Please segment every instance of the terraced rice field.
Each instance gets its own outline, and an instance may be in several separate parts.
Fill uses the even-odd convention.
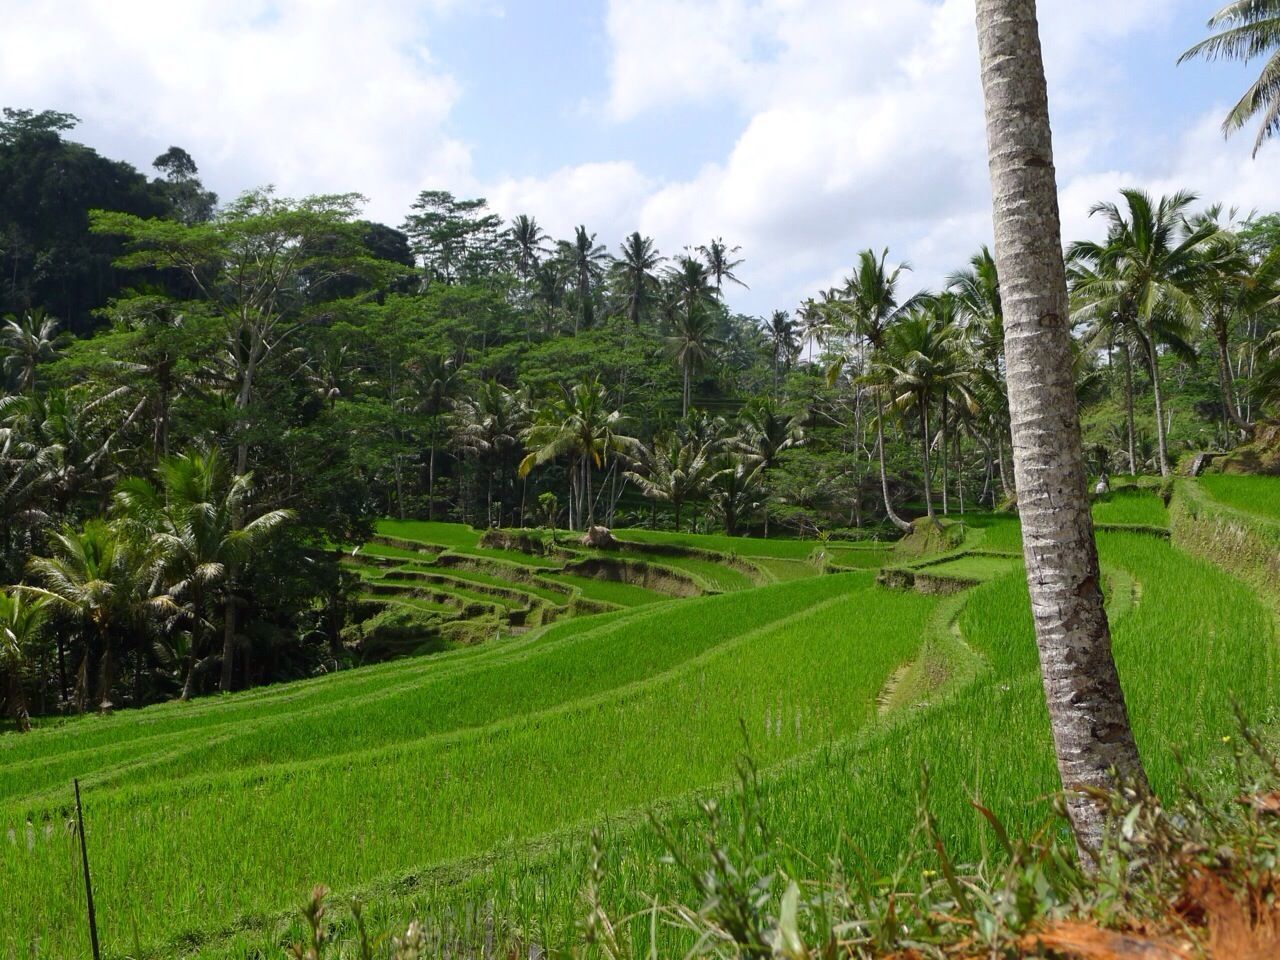
[[[1092,510],[1095,523],[1110,525],[1141,525],[1162,527],[1168,524],[1168,512],[1162,500],[1151,491],[1130,488],[1116,490],[1099,498],[1094,504]]]
[[[1229,506],[1273,520],[1280,520],[1280,477],[1221,475],[1206,475],[1200,478],[1200,484],[1212,497]]]
[[[602,829],[607,869],[601,894],[616,917],[645,908],[645,894],[689,898],[646,811],[688,852],[703,846],[700,797],[731,799],[734,762],[747,749],[763,772],[758,800],[786,858],[887,870],[911,835],[922,768],[929,767],[930,806],[953,856],[976,856],[986,835],[969,801],[976,793],[1017,832],[1039,824],[1056,783],[1014,519],[979,515],[966,545],[934,565],[981,584],[947,598],[876,586],[874,570],[823,575],[805,557],[755,554],[762,563],[804,564],[814,575],[788,580],[768,565],[745,586],[716,595],[673,600],[631,584],[521,568],[619,609],[555,622],[481,645],[224,697],[76,721],[0,740],[0,956],[87,956],[75,850],[65,825],[68,777],[82,777],[105,956],[273,957],[297,933],[292,910],[317,881],[367,900],[370,923],[379,928],[414,916],[483,933],[490,919],[540,945],[562,944],[580,918],[590,827]],[[1277,690],[1275,618],[1244,585],[1148,533],[1107,532],[1099,536],[1118,662],[1143,755],[1158,790],[1177,776],[1176,750],[1212,790],[1235,699],[1260,722],[1276,718]],[[679,933],[639,915],[628,927],[638,945],[672,953],[683,946]],[[450,551],[487,550],[457,532],[416,529]],[[734,802],[721,803],[726,830],[742,815]],[[387,556],[429,570],[430,561]],[[508,558],[466,553],[484,563]]]

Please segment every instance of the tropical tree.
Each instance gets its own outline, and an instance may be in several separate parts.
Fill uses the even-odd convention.
[[[442,437],[442,418],[450,409],[460,383],[460,379],[453,358],[441,353],[432,353],[411,363],[413,402],[415,411],[427,418],[428,464],[428,519],[435,519],[435,486],[437,471],[437,453]]]
[[[19,731],[26,732],[31,728],[24,684],[24,673],[27,668],[30,651],[42,631],[47,610],[47,599],[32,597],[20,590],[0,591],[0,674],[4,679],[4,698],[7,711]]]
[[[701,430],[678,430],[664,432],[655,437],[652,446],[637,448],[637,467],[624,475],[635,484],[647,498],[672,505],[676,532],[680,531],[682,511],[685,504],[700,497],[715,470],[721,440],[716,436]]]
[[[738,432],[729,445],[754,472],[753,481],[763,487],[767,484],[768,472],[777,466],[783,453],[804,444],[806,437],[800,418],[787,415],[772,400],[764,399],[748,403],[741,412]],[[766,509],[764,517],[764,536],[769,537],[769,515]]]
[[[626,315],[633,325],[639,325],[641,319],[657,300],[660,289],[660,282],[655,272],[664,259],[657,250],[652,239],[633,231],[620,246],[620,255],[614,262],[617,289],[625,307]]]
[[[1178,60],[1180,64],[1192,58],[1241,60],[1246,63],[1255,59],[1266,58],[1261,74],[1229,112],[1223,123],[1224,134],[1228,135],[1246,126],[1253,117],[1262,117],[1253,148],[1254,158],[1265,141],[1280,132],[1280,0],[1233,0],[1211,17],[1206,26],[1218,32],[1185,51]]]
[[[495,518],[493,506],[494,479],[501,487],[509,476],[513,460],[518,463],[522,451],[521,438],[528,425],[529,410],[527,397],[523,391],[506,388],[495,380],[488,380],[478,385],[455,403],[453,411],[454,431],[459,448],[478,462],[486,484],[486,523],[490,526],[501,524],[501,510]]]
[[[714,347],[718,342],[715,319],[709,308],[714,301],[714,291],[710,283],[707,268],[699,261],[690,257],[681,257],[667,275],[673,309],[669,318],[670,327],[666,340],[682,373],[682,419],[687,417],[690,409],[692,376],[695,371],[704,368],[714,357]]]
[[[109,710],[119,657],[129,639],[136,639],[145,626],[148,609],[155,605],[149,594],[151,557],[103,519],[93,519],[78,530],[69,528],[53,535],[54,556],[33,558],[30,571],[43,586],[26,586],[19,588],[49,601],[51,609],[61,611],[81,628],[81,657],[76,680],[76,706],[81,713],[94,695],[93,675],[97,673],[96,695],[101,711]]]
[[[609,459],[636,451],[639,441],[622,431],[627,421],[619,410],[610,409],[608,391],[597,377],[591,377],[569,388],[562,388],[560,396],[554,397],[535,409],[531,425],[523,432],[525,445],[529,452],[520,463],[518,474],[524,478],[535,467],[563,458],[568,458],[571,493],[569,507],[571,529],[578,529],[578,524],[593,525],[595,521],[595,501],[593,493],[593,471],[604,468]]]
[[[1251,257],[1240,234],[1226,229],[1221,229],[1206,241],[1201,254],[1205,270],[1190,292],[1205,333],[1216,348],[1217,374],[1224,421],[1246,437],[1254,431],[1239,401],[1231,345],[1237,329],[1246,325],[1265,312],[1280,299],[1280,251],[1272,251],[1257,262]],[[1214,205],[1200,218],[1217,224],[1222,208]]]
[[[1069,310],[1045,81],[1034,0],[977,0],[977,23],[994,204],[995,256],[1001,282],[1010,413],[1025,563],[1047,707],[1067,810],[1084,861],[1092,864],[1101,846],[1106,813],[1086,789],[1116,787],[1118,776],[1142,789],[1146,784],[1113,657],[1088,498],[1072,370]]]
[[[797,324],[791,318],[788,312],[783,310],[772,311],[764,332],[770,344],[774,394],[778,392],[780,368],[783,365],[790,366],[800,349],[797,333]]]
[[[928,518],[936,523],[933,495],[931,450],[934,444],[931,416],[935,400],[939,407],[941,446],[945,460],[947,399],[955,390],[965,395],[963,382],[968,373],[962,358],[962,329],[955,316],[954,300],[944,295],[920,302],[911,313],[889,329],[884,345],[875,362],[885,375],[893,397],[893,407],[900,411],[913,411],[918,421],[924,498]]]
[[[232,689],[236,628],[234,585],[229,578],[232,571],[243,566],[275,531],[295,516],[288,510],[272,510],[238,523],[250,511],[253,488],[252,474],[231,475],[217,447],[206,451],[196,450],[163,460],[157,469],[158,486],[141,477],[129,478],[118,484],[113,499],[121,519],[144,541],[165,595],[183,606],[191,627],[183,671],[181,700],[187,700],[194,694],[197,672],[203,663],[211,624],[209,617],[211,602],[222,607],[223,634],[220,690]]]
[[[355,194],[310,197],[297,201],[276,198],[268,191],[252,191],[220,210],[214,221],[186,226],[119,213],[94,212],[91,221],[95,232],[123,236],[130,250],[118,262],[119,267],[173,271],[191,285],[223,322],[226,351],[223,360],[235,421],[235,473],[250,471],[250,430],[262,375],[274,358],[284,356],[301,330],[317,315],[316,306],[336,284],[356,278],[374,285],[383,284],[403,272],[402,266],[370,256],[362,241],[364,229],[356,218],[362,198]]]
[[[1109,224],[1106,242],[1085,241],[1073,243],[1068,250],[1068,260],[1085,262],[1091,269],[1075,282],[1075,293],[1088,307],[1086,313],[1114,314],[1118,323],[1131,323],[1149,368],[1152,384],[1161,475],[1168,476],[1170,469],[1158,351],[1163,344],[1186,356],[1195,355],[1188,343],[1188,318],[1193,308],[1192,293],[1208,272],[1203,253],[1206,242],[1218,233],[1217,225],[1205,219],[1191,225],[1186,218],[1196,196],[1185,191],[1155,200],[1142,191],[1130,189],[1121,191],[1125,206],[1107,202],[1094,205],[1090,215],[1101,214]]]
[[[515,253],[515,263],[517,274],[522,280],[527,279],[546,253],[547,236],[537,223],[536,218],[522,214],[511,221],[510,234]]]
[[[717,238],[704,245],[697,246],[696,252],[700,254],[705,262],[708,271],[714,282],[717,295],[722,293],[723,285],[726,280],[746,288],[747,285],[732,272],[745,261],[734,256],[742,249],[738,246],[728,247],[722,238]]]
[[[594,291],[604,274],[605,265],[609,259],[605,245],[596,243],[596,234],[587,232],[585,226],[576,227],[574,241],[560,241],[558,254],[573,283],[577,298],[577,310],[574,316],[574,334],[592,327],[594,323]]]
[[[1005,439],[1008,434],[1008,406],[1004,375],[1003,318],[998,271],[990,249],[985,245],[970,260],[968,267],[951,275],[947,284],[947,292],[953,297],[957,314],[962,319],[970,365],[969,393],[973,403],[971,411],[979,440],[984,445],[987,467],[983,500],[989,492],[993,473],[997,466],[1005,494],[1009,493],[1005,472]]]
[[[876,401],[877,453],[883,502],[887,517],[899,529],[905,532],[911,529],[910,524],[896,513],[890,498],[885,461],[884,420],[884,395],[888,388],[885,378],[887,368],[876,359],[884,349],[887,333],[916,306],[918,297],[899,300],[898,286],[903,273],[911,269],[908,264],[901,264],[891,269],[887,267],[888,248],[878,256],[870,248],[860,251],[854,270],[837,297],[829,298],[826,312],[829,335],[860,337],[870,348],[870,356],[857,363],[863,384],[869,388]],[[830,373],[834,377],[842,366],[855,358],[846,357]]]
[[[20,318],[8,317],[0,329],[0,353],[3,357],[4,371],[18,391],[31,392],[35,389],[37,368],[41,364],[55,359],[58,353],[59,339],[57,331],[58,321],[40,309],[25,311]]]
[[[712,510],[723,519],[726,534],[732,536],[737,535],[741,521],[763,505],[765,489],[762,482],[763,468],[743,457],[729,453],[719,458],[719,467],[712,475],[706,486]],[[766,537],[768,520],[766,512]]]

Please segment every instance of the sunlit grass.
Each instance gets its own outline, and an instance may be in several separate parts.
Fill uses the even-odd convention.
[[[952,608],[924,595],[873,588],[871,573],[839,575],[571,620],[502,643],[226,697],[85,720],[0,742],[0,899],[8,913],[0,954],[38,929],[47,955],[84,954],[72,836],[62,827],[67,778],[84,776],[101,923],[116,951],[130,949],[135,929],[144,951],[247,958],[269,948],[277,922],[318,881],[345,893],[363,889],[381,921],[482,906],[539,932],[538,942],[554,947],[580,917],[586,824],[606,822],[610,852],[606,890],[617,916],[644,905],[647,894],[687,902],[689,893],[661,862],[663,846],[640,814],[655,804],[679,843],[699,844],[691,791],[720,789],[748,735],[752,754],[765,770],[764,801],[780,840],[797,858],[884,866],[894,862],[916,825],[914,798],[923,766],[930,768],[931,802],[943,837],[957,858],[980,854],[984,830],[969,801],[977,794],[1017,832],[1041,822],[1056,782],[1024,579],[1016,560],[969,555],[939,566],[995,578],[958,598],[957,630],[976,668],[938,676],[925,708],[905,703],[881,720],[874,703],[889,674],[918,656],[931,630],[946,630]],[[1212,745],[1233,730],[1232,698],[1260,722],[1275,718],[1277,695],[1274,620],[1257,598],[1228,575],[1148,535],[1104,533],[1099,538],[1104,567],[1124,574],[1111,609],[1116,656],[1143,756],[1157,790],[1178,779],[1175,750],[1212,786]],[[969,520],[983,549],[1019,551],[1017,519],[982,514]]]
[[[1217,500],[1234,508],[1275,520],[1280,520],[1280,477],[1207,474],[1199,479],[1200,484]]]

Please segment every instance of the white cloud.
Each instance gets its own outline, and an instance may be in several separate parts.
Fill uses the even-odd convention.
[[[666,182],[635,198],[630,221],[655,237],[665,252],[718,235],[744,246],[751,293],[733,292],[736,305],[753,312],[794,304],[840,275],[861,247],[890,245],[895,257],[912,260],[919,284],[937,285],[990,237],[990,201],[972,0],[610,0],[607,25],[612,54],[605,113],[619,123],[643,114],[711,104],[743,114],[741,131],[726,155],[686,177]],[[1194,125],[1168,150],[1153,146],[1144,170],[1109,170],[1106,158],[1117,142],[1132,134],[1132,122],[1116,104],[1117,85],[1129,83],[1125,48],[1193,11],[1187,0],[1075,0],[1040,4],[1041,30],[1050,87],[1066,237],[1080,236],[1097,227],[1086,218],[1089,206],[1124,185],[1139,184],[1158,191],[1193,184],[1207,197],[1252,206],[1280,206],[1280,194],[1264,166],[1249,163],[1243,144],[1223,144],[1208,120]],[[626,219],[613,198],[608,217]],[[560,170],[554,180],[571,181],[570,171]]]
[[[612,248],[633,228],[650,233],[668,255],[717,235],[743,247],[750,290],[730,293],[735,306],[758,313],[794,304],[840,277],[860,247],[890,247],[895,258],[912,260],[920,284],[937,284],[990,235],[989,195],[972,0],[603,0],[607,76],[576,78],[571,103],[603,79],[602,93],[570,122],[618,133],[640,118],[676,141],[711,110],[735,124],[736,137],[702,165],[661,179],[625,153],[532,173],[525,156],[558,156],[551,140],[498,157],[506,171],[479,182],[468,145],[451,132],[466,81],[437,61],[433,31],[442,16],[503,15],[495,0],[250,0],[241,3],[78,0],[42,4],[0,0],[0,104],[72,110],[86,119],[78,137],[143,168],[171,142],[190,150],[210,184],[225,195],[272,181],[286,194],[359,189],[372,196],[370,215],[395,225],[424,186],[487,197],[499,213],[532,213],[557,237],[584,223]],[[1184,187],[1245,207],[1280,208],[1273,154],[1251,162],[1247,136],[1224,142],[1217,129],[1218,110],[1176,121],[1154,141],[1133,111],[1131,53],[1173,23],[1199,19],[1199,0],[1064,0],[1039,4],[1067,237],[1098,229],[1086,216],[1089,205],[1132,183],[1158,192]],[[485,149],[502,149],[503,117],[473,114],[466,119],[492,136]],[[566,109],[551,70],[546,77],[549,132]],[[501,73],[503,63],[482,62],[476,68]]]
[[[634,211],[654,187],[653,181],[646,177],[629,161],[584,164],[564,168],[544,177],[509,178],[486,188],[485,193],[491,208],[509,218],[523,212],[535,217],[542,228],[557,238],[570,236],[577,225],[583,224],[598,235],[598,240],[614,248],[625,234],[635,229]]]
[[[73,0],[69,2],[8,4],[0,37],[0,100],[6,104],[71,109],[86,121],[77,134],[111,156],[124,156],[143,169],[171,142],[193,154],[209,182],[226,194],[270,181],[290,193],[375,190],[371,214],[397,222],[424,184],[465,180],[471,167],[468,146],[447,135],[444,124],[458,96],[458,83],[433,61],[427,47],[428,16],[445,13],[457,0],[367,0],[359,5],[339,0],[250,0],[237,3]]]

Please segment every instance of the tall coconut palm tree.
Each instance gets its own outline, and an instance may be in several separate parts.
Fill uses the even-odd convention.
[[[627,422],[621,411],[610,408],[608,391],[597,377],[578,383],[536,409],[531,424],[524,432],[524,443],[529,452],[520,463],[519,475],[524,478],[535,467],[563,458],[568,458],[571,491],[570,506],[570,529],[578,529],[578,524],[593,525],[595,518],[595,505],[593,491],[593,471],[604,468],[609,459],[636,451],[638,440],[622,432]]]
[[[1125,455],[1130,476],[1136,475],[1138,466],[1135,408],[1134,357],[1139,351],[1140,331],[1130,312],[1120,310],[1118,302],[1098,296],[1097,292],[1107,280],[1102,273],[1106,268],[1091,266],[1077,250],[1075,255],[1070,257],[1067,264],[1068,287],[1070,292],[1073,324],[1084,323],[1083,341],[1092,350],[1107,350],[1109,368],[1114,370],[1118,356],[1123,378],[1125,417]]]
[[[567,280],[562,264],[554,261],[535,264],[532,271],[533,285],[531,300],[541,308],[543,333],[549,333],[561,326],[566,297],[566,286]]]
[[[887,266],[888,248],[878,256],[870,248],[860,251],[852,274],[846,279],[844,287],[826,312],[834,334],[863,339],[872,352],[867,363],[859,364],[863,384],[868,387],[876,402],[877,453],[883,502],[887,517],[898,529],[907,532],[912,526],[897,514],[891,502],[885,463],[884,422],[884,394],[888,387],[883,375],[887,370],[876,358],[884,350],[887,333],[916,306],[918,296],[899,300],[898,288],[902,275],[912,269],[905,262],[891,269]]]
[[[728,446],[748,465],[758,471],[755,481],[761,485],[766,485],[768,472],[777,465],[782,454],[805,443],[805,432],[799,418],[788,415],[779,409],[773,401],[766,399],[749,402],[741,411],[738,432]],[[768,538],[769,518],[767,509],[764,516],[764,535]]]
[[[708,481],[707,488],[712,510],[723,519],[726,535],[737,536],[740,523],[763,504],[765,493],[760,466],[739,455],[728,453],[718,458],[718,467]]]
[[[158,486],[143,478],[129,478],[118,484],[114,496],[115,509],[123,524],[140,532],[149,541],[155,572],[167,596],[183,606],[190,623],[190,639],[186,649],[181,700],[188,700],[194,693],[197,673],[205,655],[211,620],[209,616],[211,601],[222,607],[223,635],[221,690],[230,690],[234,657],[234,603],[230,572],[246,563],[254,551],[294,516],[290,510],[276,510],[249,517],[253,485],[251,474],[232,476],[218,448],[185,453],[162,461],[157,470]],[[235,524],[236,516],[244,517],[242,525]]]
[[[1194,308],[1192,294],[1209,272],[1203,253],[1204,244],[1218,233],[1217,225],[1205,219],[1191,225],[1186,217],[1197,196],[1185,191],[1155,200],[1141,190],[1121,190],[1124,206],[1103,202],[1092,207],[1091,215],[1101,214],[1108,223],[1108,238],[1103,244],[1090,241],[1073,243],[1068,250],[1068,260],[1086,262],[1093,271],[1075,283],[1075,292],[1097,312],[1117,314],[1121,322],[1133,324],[1151,374],[1161,475],[1167,477],[1170,471],[1158,353],[1162,344],[1184,354],[1193,354],[1188,344],[1188,318]]]
[[[1258,262],[1250,257],[1239,234],[1227,229],[1221,229],[1204,244],[1201,253],[1206,271],[1190,292],[1204,332],[1216,347],[1217,371],[1224,423],[1234,427],[1241,435],[1248,436],[1254,431],[1237,396],[1236,375],[1231,353],[1231,343],[1236,329],[1254,319],[1280,300],[1280,251],[1273,251]],[[1223,210],[1216,204],[1206,211],[1202,219],[1217,225]]]
[[[717,295],[722,294],[724,281],[729,281],[745,288],[748,286],[732,272],[745,261],[734,257],[742,249],[738,246],[728,247],[722,238],[715,238],[706,245],[697,246],[696,252],[701,255],[713,280]]]
[[[80,626],[82,633],[80,666],[77,671],[76,706],[82,713],[93,694],[93,662],[97,663],[97,697],[101,710],[109,709],[118,658],[131,630],[140,631],[148,609],[155,605],[149,595],[151,557],[102,519],[88,521],[79,531],[69,528],[52,536],[53,556],[33,558],[29,565],[32,573],[43,586],[19,588],[49,601],[51,609],[60,610]]]
[[[693,372],[704,368],[714,357],[714,347],[719,341],[715,334],[716,324],[709,308],[714,299],[714,291],[710,283],[707,268],[699,261],[690,257],[681,257],[675,266],[668,270],[667,281],[671,297],[670,327],[666,340],[682,373],[682,419],[688,416],[691,403],[691,385]]]
[[[32,392],[36,384],[36,372],[40,364],[55,359],[58,353],[58,321],[40,309],[25,311],[20,318],[8,317],[0,328],[0,355],[4,356],[3,365],[6,374],[19,392]]]
[[[1261,121],[1253,149],[1254,158],[1265,141],[1280,132],[1280,0],[1233,0],[1209,19],[1207,27],[1218,32],[1190,48],[1179,57],[1178,64],[1198,56],[1211,61],[1220,58],[1245,61],[1265,58],[1262,72],[1228,114],[1223,123],[1224,134],[1228,135],[1244,127],[1252,118],[1260,116]]]
[[[998,465],[1000,477],[1005,480],[1004,458],[1005,440],[1008,434],[1008,409],[1004,375],[1003,319],[998,270],[989,248],[985,245],[970,260],[968,268],[952,274],[947,283],[947,291],[954,299],[958,315],[963,319],[968,349],[971,359],[971,391],[979,409],[974,415],[979,437],[986,449],[988,488],[994,467]],[[1003,487],[1008,495],[1007,482]]]
[[[32,597],[19,590],[0,591],[0,674],[4,679],[4,697],[7,711],[19,731],[26,732],[31,728],[23,680],[31,649],[43,628],[48,600],[40,597]]]
[[[477,461],[486,480],[486,523],[491,526],[501,524],[501,500],[499,504],[499,516],[495,519],[493,505],[494,481],[498,481],[500,493],[510,475],[513,461],[518,464],[522,450],[521,437],[529,425],[527,407],[522,392],[506,388],[495,380],[489,380],[477,386],[454,404],[454,434],[458,447]]]
[[[955,316],[954,303],[949,297],[942,296],[919,303],[909,315],[890,328],[876,362],[885,375],[893,396],[893,407],[901,411],[913,411],[918,421],[924,498],[928,518],[936,523],[933,495],[931,450],[935,440],[931,417],[935,400],[940,408],[940,418],[945,422],[946,399],[952,390],[963,389],[962,382],[967,372],[960,358],[963,331]],[[942,448],[945,457],[945,423],[942,423]]]
[[[638,326],[642,318],[657,300],[660,287],[660,282],[655,272],[664,259],[657,250],[652,239],[633,231],[620,246],[620,255],[614,262],[617,288],[624,304],[627,318],[634,325]]]
[[[1051,729],[1068,812],[1082,856],[1089,864],[1101,845],[1105,813],[1085,789],[1114,787],[1117,773],[1140,787],[1146,784],[1112,654],[1088,499],[1072,368],[1069,309],[1045,80],[1034,0],[977,0],[977,23],[994,207],[995,255],[1001,282],[1008,384],[1020,518],[1032,612]]]
[[[546,246],[547,236],[537,223],[536,218],[522,214],[512,221],[509,231],[515,255],[516,274],[524,281],[529,277],[547,251]]]
[[[782,365],[790,366],[799,350],[799,341],[797,335],[797,325],[786,310],[774,310],[770,316],[765,328],[765,335],[770,343],[774,394],[778,392],[780,369]]]
[[[435,519],[435,486],[438,448],[443,437],[443,418],[450,408],[461,382],[453,358],[441,353],[433,353],[410,363],[410,371],[414,377],[412,385],[415,412],[427,417],[428,463],[428,519]]]
[[[559,256],[573,282],[577,297],[577,311],[574,316],[574,335],[581,329],[588,329],[594,325],[594,291],[602,277],[609,257],[605,246],[596,242],[596,234],[587,232],[585,227],[580,225],[576,229],[573,242],[561,241],[559,245]]]
[[[713,438],[674,431],[669,431],[655,437],[652,446],[638,448],[636,469],[628,470],[625,475],[650,499],[670,504],[673,509],[676,532],[681,529],[681,518],[684,505],[700,497],[715,470],[719,443]]]

